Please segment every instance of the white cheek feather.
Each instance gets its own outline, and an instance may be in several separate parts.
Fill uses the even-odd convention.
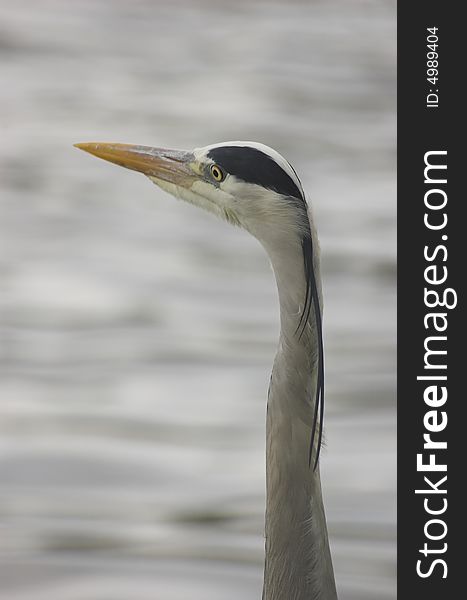
[[[184,188],[149,175],[149,179],[159,187],[170,194],[177,198],[185,201],[214,214],[220,218],[228,221],[236,225],[240,225],[237,218],[231,212],[232,199],[228,194],[206,182],[200,180],[194,182],[191,188]]]
[[[236,214],[242,226],[264,244],[274,237],[277,242],[295,239],[305,233],[305,225],[301,219],[299,211],[294,205],[293,200],[280,194],[257,185],[243,182],[232,176],[228,176],[220,187],[226,192],[231,199],[231,208]]]
[[[181,189],[177,185],[165,181],[152,176],[147,176],[152,182],[165,191],[177,198],[181,198],[179,191]]]

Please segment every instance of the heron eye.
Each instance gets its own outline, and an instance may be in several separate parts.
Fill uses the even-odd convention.
[[[224,177],[224,175],[222,171],[218,166],[214,164],[215,165],[211,165],[210,169],[212,177],[218,182],[219,182],[223,181]]]

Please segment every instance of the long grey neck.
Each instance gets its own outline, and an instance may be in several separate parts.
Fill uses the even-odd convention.
[[[267,248],[275,274],[279,294],[281,329],[278,351],[274,363],[268,399],[266,464],[267,490],[266,523],[265,527],[266,547],[263,600],[337,600],[336,590],[322,497],[319,469],[309,465],[309,453],[318,371],[319,342],[313,305],[304,333],[300,339],[297,330],[300,313],[303,309],[306,286],[301,243],[289,244],[281,248]],[[320,281],[317,255],[314,262],[316,282]]]

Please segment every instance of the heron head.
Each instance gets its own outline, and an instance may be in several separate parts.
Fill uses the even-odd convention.
[[[274,270],[281,273],[281,287],[286,290],[287,301],[295,307],[297,302],[288,295],[288,291],[297,288],[295,265],[300,254],[304,277],[301,289],[304,297],[299,300],[298,311],[293,313],[296,324],[295,334],[299,342],[306,331],[314,303],[315,309],[313,331],[318,331],[319,372],[315,406],[323,405],[324,381],[319,278],[315,272],[317,252],[303,189],[295,170],[279,153],[261,143],[236,141],[216,144],[188,151],[163,149],[144,146],[112,143],[80,143],[77,147],[98,157],[144,174],[162,189],[177,197],[211,212],[233,224],[243,227],[259,240],[269,254]],[[318,430],[318,447],[313,468],[317,466],[321,441],[322,413],[321,409]],[[318,408],[315,408],[313,432],[316,431]],[[310,465],[314,436],[314,432],[310,446]]]
[[[144,174],[160,187],[174,196],[205,209],[234,224],[243,227],[267,246],[278,242],[279,237],[290,240],[300,239],[309,232],[309,224],[304,193],[299,179],[291,165],[276,151],[260,143],[235,141],[216,144],[188,151],[163,149],[144,146],[110,143],[91,143],[75,144],[81,149],[101,158]]]

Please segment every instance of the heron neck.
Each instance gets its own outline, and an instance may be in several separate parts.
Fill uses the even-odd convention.
[[[278,350],[274,363],[268,399],[266,463],[267,497],[265,533],[266,537],[266,552],[263,600],[337,600],[322,496],[319,470],[309,466],[309,448],[314,409],[314,391],[317,385],[318,341],[313,311],[304,335],[299,339],[296,333],[298,319],[305,294],[305,279],[301,246],[297,244],[269,253],[277,282],[280,305],[281,331]]]

